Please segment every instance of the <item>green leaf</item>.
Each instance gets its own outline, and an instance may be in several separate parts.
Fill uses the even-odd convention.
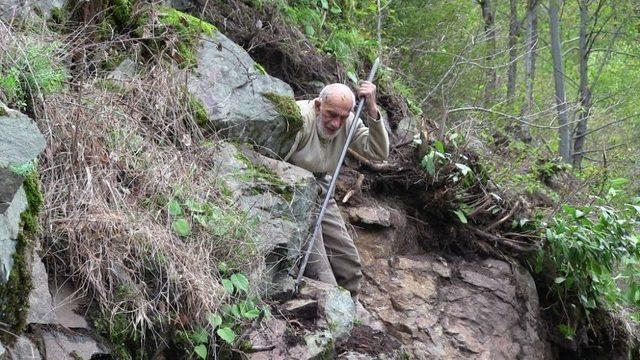
[[[321,0],[321,5],[323,10],[328,10],[329,8],[328,0]]]
[[[174,232],[178,235],[183,237],[190,236],[191,234],[191,227],[189,223],[186,219],[182,218],[175,220],[172,225],[172,228]]]
[[[434,152],[433,151],[426,155],[425,155],[421,162],[421,165],[426,172],[432,177],[435,176]]]
[[[239,318],[242,316],[240,309],[240,307],[236,304],[231,307],[231,312],[234,317]]]
[[[556,277],[554,280],[555,283],[558,284],[563,283],[566,279],[567,278],[561,277]]]
[[[620,187],[628,183],[629,181],[628,179],[624,178],[617,178],[609,181],[612,186]]]
[[[182,210],[181,206],[177,201],[173,200],[172,200],[167,204],[169,214],[173,216],[178,216],[182,215]]]
[[[214,329],[221,325],[222,323],[222,318],[220,315],[216,314],[211,314],[208,316],[208,320],[210,324]]]
[[[229,344],[232,344],[235,338],[235,334],[233,330],[231,328],[227,327],[222,327],[224,328],[219,328],[216,332],[219,337]]]
[[[231,275],[230,279],[234,286],[241,291],[246,292],[244,293],[248,292],[249,286],[249,282],[246,276],[242,274],[238,273]]]
[[[559,324],[558,327],[558,329],[567,339],[572,340],[575,335],[575,328],[574,330],[571,326],[564,324]]]
[[[193,200],[187,200],[186,205],[190,212],[195,213],[202,213],[204,212],[204,208],[203,204],[197,202]]]
[[[333,14],[337,14],[335,15],[342,13],[342,11],[340,7],[338,5],[334,4],[333,4],[330,9],[330,12]]]
[[[225,274],[228,270],[228,265],[224,262],[220,262],[218,265],[218,270],[221,274]]]
[[[464,213],[460,210],[457,210],[453,211],[458,217],[461,222],[461,223],[466,224],[468,223],[467,219]]]
[[[442,153],[443,154],[445,153],[445,149],[444,144],[442,141],[438,140],[436,140],[434,144],[434,146],[438,152]]]
[[[232,294],[233,294],[234,288],[234,286],[232,282],[228,279],[222,279],[221,281],[224,288],[227,293]]]
[[[199,358],[204,359],[208,358],[207,357],[208,351],[207,353],[207,348],[204,344],[200,344],[194,348],[195,353],[197,354]]]
[[[253,310],[246,311],[246,312],[242,314],[245,318],[249,319],[253,319],[258,317],[260,315],[260,311],[257,309],[251,309]]]
[[[309,37],[313,37],[315,35],[315,31],[314,27],[310,24],[305,24],[305,32]]]
[[[198,329],[194,331],[191,335],[191,337],[195,343],[203,344],[208,342],[208,335],[207,331],[203,328],[198,328]]]

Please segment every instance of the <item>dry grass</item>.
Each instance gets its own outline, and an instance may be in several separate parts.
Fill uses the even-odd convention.
[[[45,209],[42,219],[46,256],[50,268],[59,276],[70,277],[92,297],[104,315],[112,319],[123,314],[144,342],[148,334],[159,335],[171,329],[206,325],[206,315],[215,312],[228,298],[221,285],[218,264],[223,261],[239,271],[249,274],[261,257],[251,244],[252,228],[242,216],[235,216],[234,228],[245,228],[246,232],[221,235],[193,222],[193,236],[179,238],[172,230],[172,217],[167,211],[167,202],[174,199],[180,202],[192,201],[209,204],[229,214],[239,214],[222,194],[223,186],[210,159],[215,151],[215,140],[206,140],[195,122],[194,111],[190,109],[183,74],[170,65],[152,58],[126,81],[106,80],[106,73],[99,70],[87,74],[86,69],[97,68],[95,64],[75,71],[65,90],[34,102],[32,109],[48,143],[40,163],[41,178],[45,201]],[[88,46],[75,31],[65,38],[57,37],[64,54],[76,54]],[[21,38],[5,27],[1,35],[0,59],[21,46]],[[88,53],[85,59],[91,59],[94,54]],[[109,45],[90,48],[104,49]],[[70,61],[61,57],[55,61]]]

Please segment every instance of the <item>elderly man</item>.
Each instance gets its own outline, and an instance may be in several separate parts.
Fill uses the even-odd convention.
[[[370,82],[362,81],[357,91],[358,97],[363,98],[365,102],[364,113],[369,127],[364,125],[362,119],[355,119],[352,110],[355,104],[355,96],[348,86],[341,84],[331,84],[322,89],[318,98],[308,101],[297,101],[304,121],[304,127],[297,135],[293,147],[285,159],[293,164],[306,169],[314,173],[325,195],[331,179],[329,174],[333,173],[337,165],[350,128],[353,121],[359,122],[349,148],[371,160],[383,160],[388,157],[389,147],[388,135],[376,103],[376,86]],[[358,252],[346,229],[335,200],[331,198],[322,221],[322,232],[317,237],[310,255],[305,274],[324,282],[345,287],[356,300],[362,275]]]

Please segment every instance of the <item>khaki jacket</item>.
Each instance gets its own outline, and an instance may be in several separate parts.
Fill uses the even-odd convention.
[[[338,162],[351,125],[354,120],[353,111],[344,125],[333,140],[323,140],[318,136],[316,124],[316,114],[314,108],[314,100],[296,101],[304,121],[304,126],[298,133],[291,149],[284,160],[317,174],[326,173],[332,174],[336,167]],[[379,113],[379,120],[368,119],[369,127],[367,128],[360,118],[349,148],[369,159],[380,161],[387,159],[389,152],[389,141],[382,117]]]

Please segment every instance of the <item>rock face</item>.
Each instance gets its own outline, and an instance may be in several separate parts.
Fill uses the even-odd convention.
[[[21,19],[25,19],[29,17],[32,17],[37,14],[41,15],[46,18],[50,18],[51,11],[55,8],[62,8],[66,2],[65,0],[0,0],[0,20],[6,21],[10,21],[15,18]]]
[[[331,285],[305,278],[299,296],[294,299],[286,300],[276,306],[275,316],[262,323],[260,328],[251,332],[248,337],[253,352],[249,357],[254,360],[263,359],[329,359],[336,358],[371,359],[374,354],[379,358],[396,359],[400,354],[400,343],[383,332],[374,330],[365,324],[355,324],[356,320],[360,321],[357,316],[356,306],[347,291]],[[357,343],[352,335],[356,333]],[[344,355],[347,351],[349,356]]]
[[[310,172],[290,164],[274,160],[258,154],[246,148],[240,149],[230,143],[221,143],[213,160],[216,177],[224,181],[232,193],[233,200],[238,208],[259,219],[256,232],[260,238],[257,242],[262,252],[268,254],[265,265],[270,276],[275,276],[275,272],[280,268],[286,269],[290,261],[297,257],[312,221],[312,210],[315,205],[317,187],[314,176]]]
[[[233,138],[254,143],[279,156],[284,156],[292,146],[295,135],[302,125],[298,109],[293,100],[293,92],[287,84],[266,74],[261,69],[242,48],[217,31],[213,36],[204,39],[197,55],[197,68],[189,74],[188,87],[191,94],[201,102],[207,112],[211,127]]]
[[[425,255],[413,257],[394,257],[387,259],[379,259],[365,269],[366,280],[361,296],[361,301],[370,312],[384,323],[388,331],[402,343],[411,358],[422,359],[551,359],[549,347],[539,336],[540,321],[536,288],[532,278],[525,270],[501,261],[491,259],[472,263],[461,260],[448,262],[443,259]]]
[[[37,127],[27,116],[15,111],[8,109],[0,102],[0,281],[5,284],[8,279],[13,266],[13,258],[20,229],[20,214],[27,209],[27,198],[22,185],[26,174],[32,166],[32,162],[44,148],[45,142]]]

